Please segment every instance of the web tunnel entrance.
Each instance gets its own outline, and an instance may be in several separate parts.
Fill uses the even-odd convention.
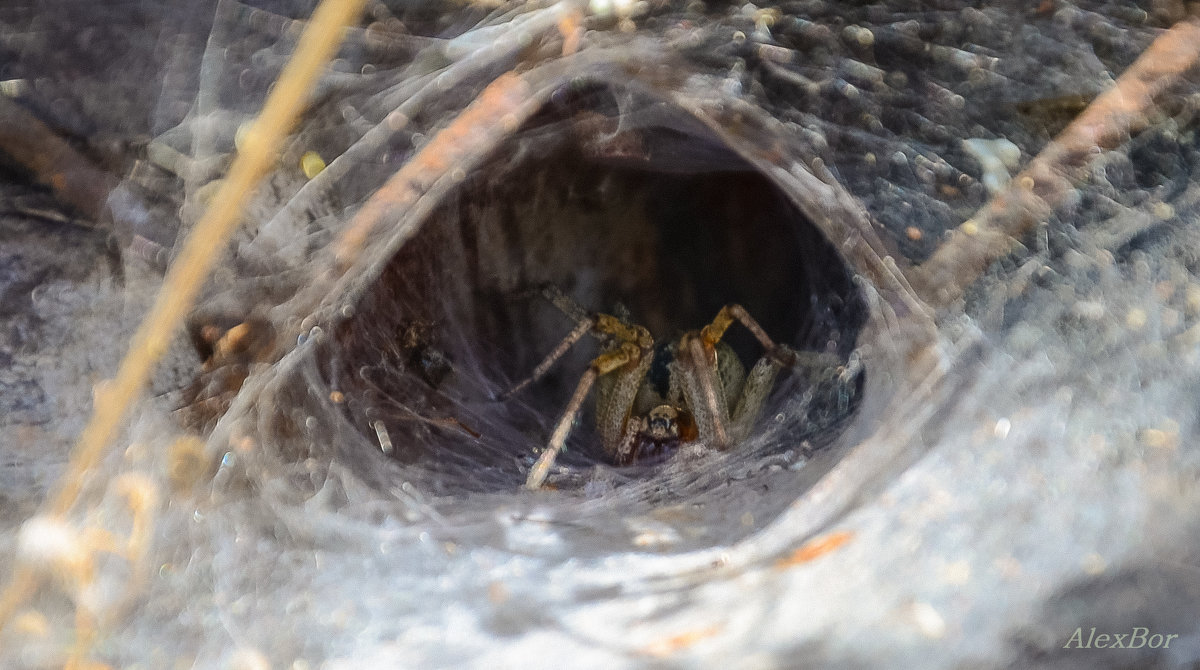
[[[726,303],[741,303],[774,339],[802,350],[826,352],[847,359],[866,318],[866,308],[850,270],[822,234],[770,180],[728,149],[683,123],[663,123],[662,106],[652,106],[656,122],[632,126],[628,106],[603,89],[590,89],[558,98],[508,140],[485,167],[470,174],[396,254],[337,333],[326,358],[332,384],[346,393],[348,418],[376,448],[405,465],[431,471],[440,492],[512,490],[520,484],[599,344],[585,337],[547,375],[513,398],[497,399],[552,351],[576,323],[540,296],[539,287],[553,285],[587,311],[625,314],[662,341],[707,324]],[[759,422],[777,427],[765,449],[817,448],[854,409],[843,388],[810,388],[796,375],[784,374],[777,383]],[[592,426],[590,402],[561,459],[563,487],[585,482],[588,467],[607,461]],[[735,325],[727,339],[747,369],[764,352],[753,336]],[[794,417],[783,408],[798,396],[805,397],[804,417]],[[634,478],[653,477],[654,468],[635,467],[624,473]]]

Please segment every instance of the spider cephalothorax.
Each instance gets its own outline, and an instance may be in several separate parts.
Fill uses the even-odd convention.
[[[577,340],[590,333],[605,340],[600,354],[589,365],[552,434],[549,443],[527,476],[526,488],[540,488],[566,440],[591,386],[597,385],[596,422],[605,450],[618,465],[660,460],[684,444],[699,442],[715,449],[727,449],[745,438],[761,413],[779,371],[785,367],[801,367],[814,374],[836,369],[841,361],[829,354],[796,351],[785,345],[774,343],[761,327],[740,305],[730,304],[721,309],[712,322],[700,330],[687,332],[676,340],[656,343],[646,328],[609,314],[589,314],[560,292],[546,288],[545,293],[552,302],[580,323],[535,369],[532,375],[509,391],[513,394],[543,375]],[[721,339],[735,320],[741,323],[759,340],[766,352],[747,373],[733,349]]]
[[[643,416],[634,415],[630,417],[626,433],[630,435],[629,448],[623,452],[619,451],[614,455],[617,465],[627,465],[639,462],[654,463],[664,459],[676,450],[679,446],[696,441],[698,434],[694,421],[689,411],[666,404],[655,407]]]

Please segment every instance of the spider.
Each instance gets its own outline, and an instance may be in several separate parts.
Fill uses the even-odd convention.
[[[619,465],[628,465],[643,459],[661,459],[682,445],[698,442],[722,451],[744,440],[759,417],[779,371],[786,367],[807,369],[814,376],[836,369],[845,374],[839,359],[831,354],[799,351],[772,341],[760,325],[738,303],[724,306],[710,324],[672,340],[656,342],[647,329],[622,317],[601,313],[590,314],[552,286],[541,291],[559,309],[577,321],[577,325],[528,377],[505,394],[511,396],[543,376],[576,342],[589,333],[604,340],[601,353],[591,361],[553,431],[548,444],[529,473],[524,487],[540,489],[565,442],[592,386],[597,385],[596,421],[605,452]],[[763,345],[765,352],[748,373],[722,336],[735,321],[740,322]]]

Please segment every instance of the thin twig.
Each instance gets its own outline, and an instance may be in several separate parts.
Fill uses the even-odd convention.
[[[914,285],[929,304],[942,307],[955,303],[991,263],[1007,254],[1019,238],[1069,200],[1075,189],[1074,185],[1103,151],[1117,146],[1148,119],[1157,100],[1175,87],[1200,59],[1200,20],[1187,18],[1158,37],[1118,79],[1115,86],[1097,98],[1011,182],[1009,187],[956,229],[951,237],[915,272]]]
[[[168,272],[154,304],[135,333],[115,378],[97,388],[93,413],[76,444],[65,472],[46,509],[51,516],[64,517],[77,500],[86,474],[97,464],[132,403],[138,398],[155,365],[166,350],[169,341],[192,306],[202,284],[241,217],[241,213],[256,184],[272,165],[284,139],[307,102],[308,93],[340,43],[345,27],[358,17],[365,0],[326,0],[318,6],[291,59],[279,79],[233,165],[212,206],[194,228]],[[20,569],[0,599],[0,630],[30,592]]]
[[[119,182],[116,177],[94,164],[18,103],[0,94],[0,149],[29,171],[37,182],[53,190],[58,198],[76,210],[85,220],[72,219],[72,221],[97,226],[105,221],[106,202],[109,194]]]
[[[369,130],[314,178],[305,184],[261,229],[264,239],[274,239],[277,244],[290,223],[302,218],[345,177],[355,165],[372,160],[391,139],[407,127],[410,119],[418,117],[435,99],[454,87],[468,85],[472,79],[478,79],[497,64],[513,61],[524,48],[522,44],[540,39],[561,20],[562,9],[554,8],[539,11],[520,25],[516,35],[481,46],[474,52],[439,70],[426,72],[415,70],[398,85],[380,95],[382,107],[390,110],[385,118]]]
[[[335,246],[338,267],[343,271],[351,266],[375,231],[386,221],[398,218],[402,212],[419,199],[439,179],[461,163],[466,156],[475,152],[479,144],[498,128],[513,130],[521,120],[515,112],[531,97],[528,83],[519,75],[509,72],[497,78],[481,93],[477,99],[446,127],[440,131],[409,161],[403,166],[368,200],[346,227]]]

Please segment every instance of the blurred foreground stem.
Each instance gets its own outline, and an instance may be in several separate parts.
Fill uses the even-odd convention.
[[[339,47],[346,27],[358,18],[366,0],[324,0],[316,9],[292,56],[252,127],[219,192],[212,199],[212,206],[195,226],[166,275],[155,302],[136,331],[114,379],[96,387],[93,413],[74,449],[65,472],[46,512],[55,517],[64,517],[76,501],[87,473],[97,464],[133,402],[138,398],[171,338],[192,307],[201,286],[240,219],[245,203],[264,174],[275,161],[281,145],[307,102],[309,93],[324,67]],[[29,583],[37,578],[18,566],[0,601],[0,631],[15,611],[36,589]]]

